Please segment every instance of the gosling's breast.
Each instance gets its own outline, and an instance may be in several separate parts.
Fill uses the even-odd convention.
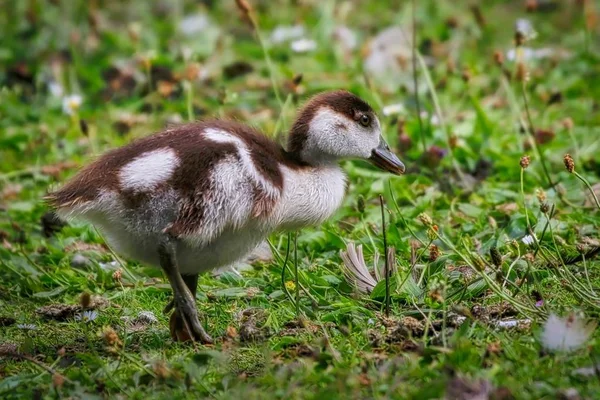
[[[340,206],[344,198],[346,187],[346,176],[338,165],[333,166],[316,167],[299,170],[293,170],[282,166],[284,181],[282,194],[273,211],[270,221],[275,229],[295,229],[307,226],[319,225],[331,216]]]

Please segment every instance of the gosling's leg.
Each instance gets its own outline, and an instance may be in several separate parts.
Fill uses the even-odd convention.
[[[179,340],[194,340],[206,344],[213,343],[212,339],[206,332],[198,320],[195,298],[190,291],[186,283],[180,274],[176,258],[176,239],[166,234],[159,245],[158,252],[161,266],[167,276],[173,291],[176,318],[180,318],[183,323],[180,335],[175,335],[174,339]]]
[[[198,275],[182,275],[182,278],[190,291],[193,297],[196,298],[197,289]],[[168,304],[164,308],[162,313],[167,314],[173,310],[175,306],[175,300],[171,299]]]

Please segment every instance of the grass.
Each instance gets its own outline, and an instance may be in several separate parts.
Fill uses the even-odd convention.
[[[8,1],[0,41],[0,340],[0,398],[85,398],[91,397],[174,398],[468,398],[466,392],[490,391],[491,398],[557,398],[574,389],[584,398],[593,398],[600,388],[597,377],[575,372],[594,364],[600,351],[597,332],[583,348],[569,353],[545,352],[538,337],[548,315],[575,312],[597,320],[600,309],[598,181],[600,66],[599,32],[591,23],[594,3],[560,2],[556,11],[543,6],[528,14],[520,2],[489,1],[479,8],[448,2],[415,2],[417,44],[415,51],[418,85],[409,68],[403,74],[405,87],[419,87],[418,97],[398,83],[397,77],[380,79],[362,68],[363,45],[385,27],[398,24],[411,31],[412,10],[409,2],[267,2],[250,0],[252,24],[243,21],[235,2],[97,2],[40,0],[32,2]],[[292,235],[273,235],[274,261],[255,264],[250,272],[201,276],[198,303],[202,321],[218,343],[211,347],[172,343],[163,309],[170,297],[170,288],[159,270],[116,258],[93,227],[76,222],[61,228],[48,218],[41,198],[95,155],[176,122],[215,115],[243,120],[274,136],[290,125],[297,105],[313,92],[344,87],[368,99],[379,111],[388,141],[408,167],[407,175],[396,179],[359,162],[344,162],[350,183],[345,204],[326,225],[297,233],[297,260]],[[385,244],[395,248],[396,274],[387,282],[381,280],[370,295],[359,294],[341,273],[339,252],[350,242],[363,245],[368,266],[376,253],[383,258]],[[493,52],[513,49],[515,19],[528,17],[539,34],[525,47],[554,49],[549,57],[522,60],[530,76],[527,82],[516,81],[517,62],[507,58],[498,66]],[[306,54],[293,53],[288,43],[274,44],[269,38],[276,26],[302,23],[318,48]],[[76,321],[83,292],[106,300],[93,321]],[[356,32],[360,46],[348,51],[331,34],[343,24]],[[62,95],[82,94],[82,105],[70,116],[62,112]],[[208,16],[210,22],[192,21],[195,33],[187,34],[176,28],[197,12]],[[46,318],[35,310],[52,304],[67,314],[63,319]],[[401,102],[407,111],[382,117],[382,106]],[[159,321],[150,323],[135,319],[141,311],[152,311]],[[517,328],[498,329],[498,321],[527,320]],[[565,171],[564,154],[573,154],[575,174]],[[382,231],[379,195],[385,198],[386,232]],[[52,95],[49,82],[58,82],[64,94]],[[520,166],[522,155],[532,156],[527,169]],[[535,239],[530,246],[521,241],[529,234]],[[282,283],[282,269],[288,257],[287,271]],[[388,300],[391,316],[383,315]]]

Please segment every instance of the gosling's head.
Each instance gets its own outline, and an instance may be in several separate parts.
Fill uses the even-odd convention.
[[[350,92],[340,90],[321,93],[313,97],[301,110],[290,132],[288,147],[288,151],[306,163],[316,165],[334,162],[343,159],[351,158],[368,160],[379,168],[395,174],[404,174],[405,166],[390,150],[381,133],[381,125],[373,109],[364,101]]]

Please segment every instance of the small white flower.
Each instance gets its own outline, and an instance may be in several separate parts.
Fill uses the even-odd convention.
[[[181,20],[178,26],[178,30],[184,35],[190,37],[198,34],[204,31],[210,24],[210,20],[206,14],[196,14],[185,17]]]
[[[516,20],[515,25],[515,30],[520,34],[527,40],[533,39],[538,35],[534,28],[530,20],[522,18]]]
[[[19,324],[18,323],[17,328],[25,330],[37,330],[37,326],[34,324]]]
[[[531,245],[535,244],[536,240],[537,239],[533,236],[531,235],[527,235],[522,238],[522,242],[526,245]]]
[[[116,270],[120,265],[118,261],[109,261],[111,262],[103,263],[99,263],[99,266],[104,270]]]
[[[81,321],[85,323],[93,321],[97,318],[98,314],[97,311],[93,310],[90,310],[86,311],[82,312],[84,313],[79,313],[75,315],[75,320],[77,321]]]
[[[335,28],[333,33],[333,37],[339,44],[344,50],[349,51],[353,50],[357,47],[358,43],[357,37],[355,32],[350,29],[346,26],[339,26]]]
[[[63,113],[68,115],[72,115],[76,113],[76,112],[80,107],[83,101],[82,95],[77,94],[74,94],[63,97],[62,106]]]
[[[565,317],[559,317],[555,314],[551,314],[545,324],[541,338],[542,344],[545,349],[552,351],[571,351],[577,349],[587,342],[595,329],[598,322],[588,322],[571,313]]]
[[[316,50],[317,44],[314,40],[308,39],[303,38],[303,39],[294,40],[291,44],[290,46],[292,50],[296,53],[304,53]]]
[[[506,56],[507,60],[511,61],[515,61],[519,55],[519,61],[526,61],[538,58],[540,58],[538,55],[537,50],[527,47],[522,47],[517,50],[511,49],[507,51]]]
[[[48,83],[48,89],[51,95],[58,98],[62,97],[64,93],[64,89],[62,85],[56,81],[52,81]]]
[[[295,25],[293,26],[279,26],[275,28],[271,34],[270,39],[272,43],[281,43],[296,39],[302,38],[305,34],[305,30],[304,26],[300,25]]]
[[[387,116],[401,114],[405,112],[405,108],[403,104],[401,103],[397,103],[395,104],[391,104],[383,107],[382,112],[384,116]]]

